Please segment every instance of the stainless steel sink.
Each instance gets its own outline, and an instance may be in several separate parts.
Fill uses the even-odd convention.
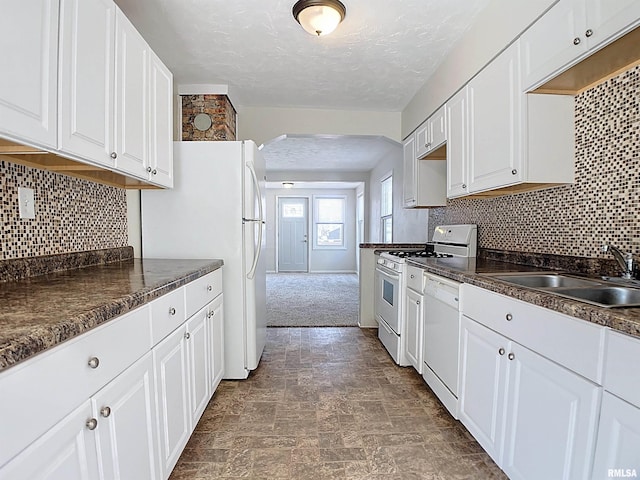
[[[542,274],[536,273],[528,274],[518,273],[516,274],[510,274],[490,275],[494,278],[507,282],[531,288],[546,288],[575,287],[587,287],[601,285],[603,283],[593,280],[557,274]]]
[[[519,273],[486,274],[493,278],[517,285],[543,291],[576,300],[607,308],[622,307],[640,307],[640,289],[629,287],[612,285],[605,280],[600,281],[561,274],[545,273],[535,273],[517,272]]]
[[[603,287],[581,288],[560,288],[551,292],[565,297],[583,301],[600,306],[607,307],[635,307],[640,306],[640,290],[634,288],[622,287],[615,287],[601,286]]]

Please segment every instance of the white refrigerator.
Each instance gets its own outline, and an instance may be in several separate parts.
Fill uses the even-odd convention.
[[[225,379],[243,379],[258,366],[266,341],[266,269],[262,253],[265,235],[264,198],[265,164],[261,153],[253,141],[221,141],[215,142],[192,141],[188,142],[174,142],[174,188],[170,190],[143,190],[142,195],[142,257],[149,258],[223,259]]]

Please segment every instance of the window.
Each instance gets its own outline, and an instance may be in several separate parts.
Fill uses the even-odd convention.
[[[314,248],[344,248],[345,244],[344,239],[345,207],[346,197],[325,197],[317,196],[313,198],[315,202],[314,217],[315,228],[314,231]]]
[[[392,243],[392,219],[393,205],[392,176],[391,174],[381,181],[381,207],[380,211],[381,219],[381,239],[382,243]]]

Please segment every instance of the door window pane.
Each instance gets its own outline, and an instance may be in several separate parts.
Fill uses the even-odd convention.
[[[282,217],[287,218],[300,218],[304,217],[304,203],[297,204],[287,203],[282,204]]]

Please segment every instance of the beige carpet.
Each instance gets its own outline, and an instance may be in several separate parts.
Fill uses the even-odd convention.
[[[358,322],[359,302],[358,276],[354,274],[316,274],[298,273],[292,274],[278,273],[276,274],[267,274],[267,325],[271,327],[296,327],[357,326]]]

